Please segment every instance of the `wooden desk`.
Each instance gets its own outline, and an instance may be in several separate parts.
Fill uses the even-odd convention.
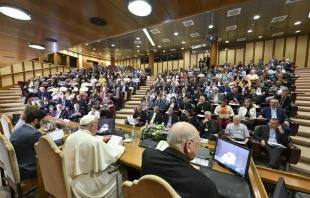
[[[279,177],[283,177],[287,186],[288,189],[290,189],[306,193],[310,193],[310,178],[286,172],[275,170],[259,166],[256,166],[259,174],[263,182],[264,181],[269,183],[276,184],[277,182]]]
[[[142,154],[145,149],[146,148],[139,147],[138,144],[138,139],[136,144],[131,143],[127,143],[125,147],[127,147],[126,148],[123,154],[119,159],[119,162],[139,170],[141,169],[142,158]],[[251,160],[249,171],[249,178],[252,190],[254,196],[258,198],[266,198],[268,197],[257,170],[255,165],[252,159]],[[219,165],[215,162],[213,162],[212,168],[216,170],[230,174],[232,174],[229,170]],[[214,142],[211,142],[207,144],[209,148],[214,149]],[[193,166],[199,169],[200,167],[201,166],[195,165],[193,163]]]

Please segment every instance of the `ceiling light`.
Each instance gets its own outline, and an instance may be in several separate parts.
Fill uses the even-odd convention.
[[[260,18],[260,16],[259,15],[255,15],[253,18],[254,20],[255,18],[255,20]]]
[[[164,49],[163,52],[166,52]]]
[[[150,3],[146,0],[129,0],[128,5],[128,10],[133,14],[139,16],[145,16],[149,15],[152,11],[152,7]]]
[[[117,54],[120,55],[122,54]]]
[[[5,5],[1,5],[0,8],[0,12],[5,15],[16,19],[23,20],[31,20],[31,16],[29,12],[23,9],[13,6]]]
[[[294,23],[294,25],[298,25],[302,23],[299,21],[298,21]]]
[[[113,47],[116,45],[112,44],[110,45]]]
[[[201,45],[204,47],[207,45],[205,44]]]
[[[136,46],[139,48],[141,46]]]
[[[310,12],[309,10],[308,18],[310,18]]]
[[[298,31],[295,31],[295,33],[300,33],[300,30],[296,30]]]
[[[153,41],[146,28],[144,28],[143,31],[147,37],[150,42],[152,46],[155,46],[155,43]]]
[[[228,39],[226,42],[225,40],[225,43],[229,43]]]
[[[183,46],[181,49],[182,50],[184,50]]]
[[[210,39],[212,40],[213,38],[211,35]]]
[[[182,41],[182,44],[185,44],[185,41]]]
[[[174,35],[177,36],[178,34],[178,32],[175,32]]]
[[[226,52],[228,49],[229,48],[225,48]]]
[[[259,39],[263,37],[261,36],[258,37]]]
[[[140,40],[139,36],[138,38],[137,36],[136,40]]]
[[[161,46],[158,46],[158,48],[161,48]]]
[[[208,50],[205,51],[208,52]]]
[[[253,31],[251,30],[246,31],[249,33],[250,33]]]
[[[209,27],[210,29],[214,27],[213,25],[209,25]]]
[[[34,44],[32,44],[27,45],[31,48],[43,50],[46,48],[42,45]]]

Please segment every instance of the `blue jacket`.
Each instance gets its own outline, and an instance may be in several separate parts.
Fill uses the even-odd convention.
[[[219,93],[223,93],[227,92],[228,93],[232,92],[229,86],[226,87],[222,86],[219,88]]]
[[[284,121],[289,121],[289,119],[287,115],[283,109],[281,108],[276,108],[277,114],[277,118],[279,121],[281,125],[282,123],[283,125]],[[268,122],[270,121],[272,117],[271,116],[271,107],[267,107],[263,108],[263,109],[260,114],[261,115],[265,118],[266,118]]]
[[[60,98],[57,103],[57,104],[61,104],[66,107],[71,107],[71,103],[70,100],[68,100],[62,101]]]
[[[152,107],[155,107],[157,104],[159,107],[159,109],[165,109],[166,105],[164,100],[162,100],[158,101],[157,98],[153,103]]]
[[[64,119],[68,119],[69,117],[69,115],[67,111],[63,109],[60,114],[59,117],[59,118]],[[58,110],[54,111],[54,112],[52,116],[52,117],[56,117],[58,113]]]

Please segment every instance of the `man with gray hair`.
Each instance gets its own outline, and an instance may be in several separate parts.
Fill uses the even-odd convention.
[[[183,198],[188,198],[219,197],[215,184],[205,175],[190,164],[189,161],[195,158],[200,140],[198,130],[191,124],[184,122],[178,122],[172,126],[168,135],[167,140],[170,146],[163,151],[155,149],[146,149],[142,154],[141,176],[150,174],[158,176],[162,178],[169,183],[176,192]]]
[[[228,136],[228,139],[234,142],[236,142],[237,140],[238,143],[243,142],[241,143],[247,145],[250,136],[247,127],[242,123],[241,122],[241,117],[237,115],[236,114],[233,118],[233,123],[228,124],[226,128],[225,132]]]

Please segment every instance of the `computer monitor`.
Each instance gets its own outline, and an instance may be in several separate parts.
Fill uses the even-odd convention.
[[[278,181],[275,188],[272,198],[288,198],[288,196],[286,186],[284,179],[285,178],[279,177]]]
[[[223,166],[230,170],[237,175],[238,175],[242,177],[247,177],[248,170],[251,156],[251,150],[225,139],[219,138],[217,138],[214,154],[213,159],[218,162],[218,164]]]
[[[99,121],[98,125],[97,134],[101,135],[106,134],[112,133],[114,131],[115,127],[115,119],[113,118],[100,118]]]

